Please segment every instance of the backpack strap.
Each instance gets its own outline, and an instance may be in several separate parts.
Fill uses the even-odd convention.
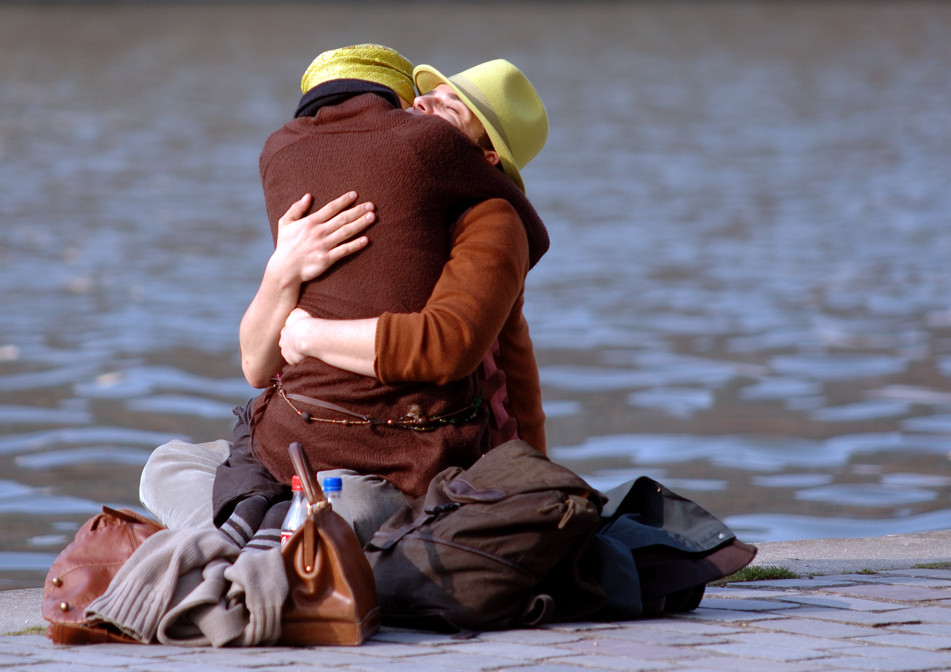
[[[546,594],[537,594],[529,602],[524,613],[520,619],[520,623],[526,627],[536,627],[550,622],[554,616],[555,608],[555,602],[553,596]]]
[[[460,508],[463,504],[455,502],[450,502],[426,508],[410,522],[394,530],[381,530],[376,533],[371,541],[373,548],[383,551],[388,550],[408,535],[446,515]]]

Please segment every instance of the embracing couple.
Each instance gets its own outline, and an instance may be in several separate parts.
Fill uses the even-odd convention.
[[[276,545],[293,472],[286,446],[298,441],[319,477],[342,476],[345,503],[362,543],[397,509],[425,492],[432,477],[449,466],[468,467],[488,450],[518,438],[544,453],[546,445],[537,366],[523,311],[525,276],[549,247],[546,228],[525,195],[520,171],[542,149],[548,134],[547,113],[534,87],[519,69],[503,59],[482,63],[450,77],[427,65],[415,66],[391,48],[366,44],[323,52],[305,70],[295,118],[268,137],[259,162],[275,250],[240,327],[242,367],[248,382],[264,391],[239,410],[233,440],[196,444],[174,441],[156,449],[143,472],[140,493],[144,505],[168,528],[218,526],[242,545]]]

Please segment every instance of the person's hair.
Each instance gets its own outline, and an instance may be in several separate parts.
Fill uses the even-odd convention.
[[[481,134],[476,143],[479,147],[485,150],[490,151],[495,151],[492,143],[490,138],[484,129]]]
[[[476,142],[476,143],[480,148],[490,152],[495,150],[492,142],[487,133],[484,130]],[[495,167],[501,172],[505,172],[500,160]]]

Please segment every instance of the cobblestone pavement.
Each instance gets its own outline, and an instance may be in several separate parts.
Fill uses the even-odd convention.
[[[622,623],[568,623],[541,629],[484,633],[468,638],[386,628],[363,647],[207,649],[111,644],[71,647],[55,646],[40,634],[0,636],[0,667],[33,671],[81,672],[115,668],[139,671],[212,672],[223,670],[358,670],[394,672],[469,671],[570,672],[574,670],[782,672],[826,671],[945,671],[951,669],[951,569],[907,569],[738,584],[709,589],[699,609],[686,615]]]

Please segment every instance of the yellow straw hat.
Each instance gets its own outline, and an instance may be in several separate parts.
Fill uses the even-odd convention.
[[[506,59],[496,59],[470,68],[449,78],[427,65],[418,65],[412,73],[420,94],[428,93],[440,84],[448,84],[482,123],[500,159],[503,170],[524,192],[525,188],[519,171],[537,155],[545,144],[548,134],[548,117],[544,106],[537,92],[524,74]]]
[[[360,44],[322,52],[314,59],[303,75],[301,81],[301,92],[306,93],[314,87],[325,82],[343,79],[355,79],[376,83],[390,88],[406,101],[412,102],[415,96],[412,74],[412,64],[395,50],[381,45],[371,44]]]

